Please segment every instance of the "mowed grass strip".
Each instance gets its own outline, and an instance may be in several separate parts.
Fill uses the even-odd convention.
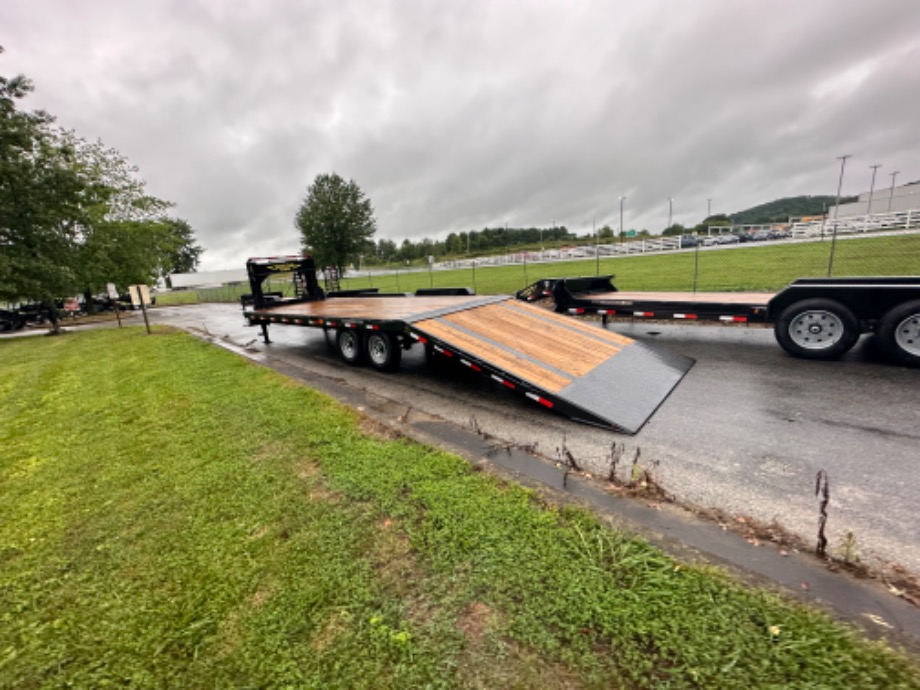
[[[478,294],[511,294],[542,278],[615,274],[615,284],[621,290],[678,291],[736,291],[777,291],[799,277],[826,277],[830,260],[831,241],[792,243],[755,243],[731,247],[603,258],[598,262],[594,259],[508,265],[432,271],[398,270],[383,274],[360,274],[342,281],[342,289],[378,288],[381,292],[413,292],[420,288],[465,286],[474,288]],[[920,275],[920,234],[869,238],[842,238],[835,242],[833,276]],[[218,288],[160,293],[158,302],[161,306],[213,301],[237,301],[240,295],[249,292],[248,284]],[[291,282],[278,278],[267,287],[292,295]]]
[[[0,342],[0,686],[6,688],[135,686],[142,687],[286,687],[347,688],[490,687],[554,688],[719,687],[920,687],[920,670],[907,658],[828,619],[763,591],[748,590],[714,569],[678,563],[640,540],[609,530],[585,512],[546,506],[531,492],[488,477],[455,456],[409,442],[368,435],[356,414],[300,385],[181,333],[124,329]]]

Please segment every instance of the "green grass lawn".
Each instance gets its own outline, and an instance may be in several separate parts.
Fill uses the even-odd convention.
[[[464,286],[474,288],[478,294],[511,294],[542,278],[606,274],[616,274],[615,283],[620,290],[705,291],[776,291],[799,277],[827,276],[831,242],[826,241],[794,244],[754,244],[728,249],[688,251],[651,255],[636,255],[590,260],[538,263],[494,267],[480,266],[474,269],[426,271],[396,271],[386,274],[365,274],[342,281],[342,289],[377,288],[382,292],[413,292],[419,288]],[[920,234],[889,237],[839,240],[835,245],[833,275],[920,275]],[[249,292],[249,287],[240,285],[160,294],[157,301],[161,305],[216,301],[237,301],[240,295]],[[292,295],[289,281],[275,279],[267,289],[281,290]]]
[[[273,687],[364,688],[483,687],[557,688],[724,687],[920,688],[920,671],[912,661],[806,608],[737,584],[716,569],[677,562],[640,540],[604,527],[585,512],[546,505],[535,493],[484,475],[456,456],[410,442],[375,436],[356,414],[315,392],[181,333],[133,328],[0,343],[0,687]]]

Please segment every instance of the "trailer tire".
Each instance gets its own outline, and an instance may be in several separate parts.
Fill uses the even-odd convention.
[[[885,314],[881,320],[876,330],[876,336],[881,350],[890,358],[897,363],[915,367],[920,366],[920,300],[915,300],[895,307]]]
[[[859,322],[850,309],[838,301],[820,298],[801,300],[789,306],[781,314],[774,327],[775,336],[779,344],[789,353],[794,356],[807,359],[833,359],[839,357],[853,347],[860,337]]]
[[[354,366],[360,365],[364,361],[365,351],[362,340],[355,329],[339,329],[336,334],[336,343],[338,351],[343,360],[348,364]]]
[[[369,362],[373,368],[383,372],[390,372],[398,368],[401,361],[402,349],[397,337],[390,333],[375,331],[371,331],[365,336],[365,348]]]

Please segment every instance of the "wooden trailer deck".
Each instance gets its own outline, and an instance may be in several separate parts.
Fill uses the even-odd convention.
[[[590,293],[590,299],[594,301],[626,306],[634,303],[665,302],[696,304],[725,304],[755,306],[765,307],[776,293],[705,292],[637,292],[614,291],[603,293]]]
[[[279,323],[335,329],[343,328],[388,330],[430,345],[434,350],[492,378],[496,381],[576,420],[635,433],[655,411],[694,363],[689,358],[651,348],[644,343],[506,296],[355,296],[286,304],[245,312],[256,323]]]

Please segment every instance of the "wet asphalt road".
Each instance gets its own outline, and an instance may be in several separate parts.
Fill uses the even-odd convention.
[[[390,420],[440,418],[466,428],[474,427],[510,443],[534,447],[538,453],[554,459],[564,445],[588,472],[606,477],[614,443],[624,450],[619,472],[625,474],[638,448],[641,462],[681,502],[779,524],[809,542],[815,542],[818,514],[815,474],[824,469],[831,483],[827,534],[832,552],[851,531],[862,561],[900,564],[920,574],[920,510],[920,371],[888,365],[876,358],[870,338],[865,338],[843,361],[812,362],[790,358],[775,344],[772,331],[760,328],[634,323],[610,325],[617,331],[693,357],[698,362],[637,436],[628,436],[573,423],[470,371],[427,366],[419,347],[405,353],[400,372],[389,374],[342,365],[319,330],[289,326],[271,326],[272,345],[263,345],[258,329],[247,327],[236,305],[200,305],[150,310],[152,320],[189,329],[266,364],[291,368],[318,388],[350,403],[357,399],[350,391],[360,390],[367,411]]]

